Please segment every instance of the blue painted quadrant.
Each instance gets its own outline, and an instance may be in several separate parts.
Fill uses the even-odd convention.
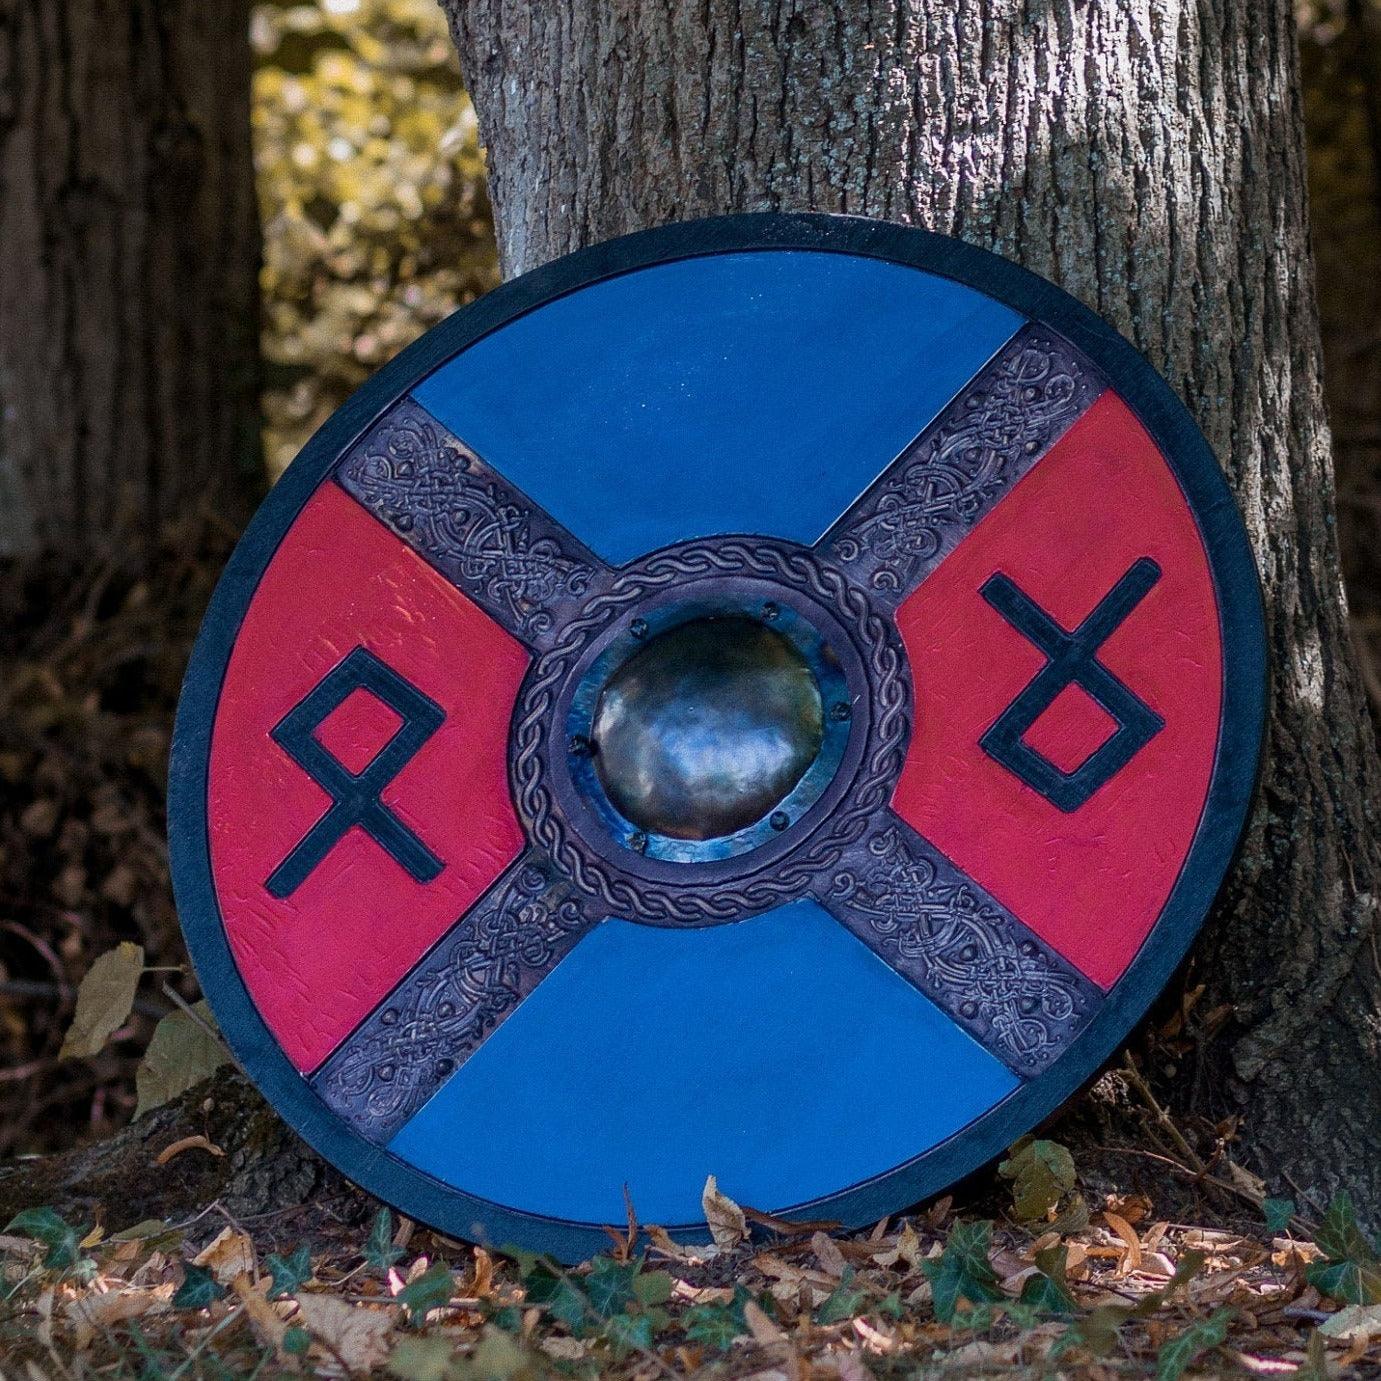
[[[812,901],[802,901],[737,924],[681,932],[609,920],[587,937],[394,1138],[389,1149],[442,1181],[510,1208],[587,1223],[623,1222],[625,1182],[641,1221],[668,1225],[700,1222],[703,1181],[712,1172],[730,1197],[765,1210],[784,1210],[889,1170],[954,1134],[1017,1087],[1014,1076]]]
[[[627,273],[546,304],[479,341],[428,377],[413,392],[422,405],[603,558],[616,565],[674,541],[734,531],[813,543],[1023,323],[1016,313],[974,290],[925,271],[863,257],[819,251],[764,251],[702,256]]]

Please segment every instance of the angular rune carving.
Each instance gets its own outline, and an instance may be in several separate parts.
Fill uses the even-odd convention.
[[[1044,330],[1026,327],[884,474],[824,540],[822,547],[845,566],[854,566],[879,594],[899,601],[936,565],[1087,408],[1101,386],[1069,347]]]
[[[593,574],[590,561],[570,551],[575,541],[544,517],[417,404],[405,401],[393,410],[341,463],[336,480],[454,583],[473,596],[513,632],[532,641],[553,628],[552,605],[587,592]]]
[[[1088,1021],[1099,999],[1095,988],[909,829],[893,821],[853,849],[820,897],[846,925],[896,970],[960,1022],[980,1042],[1017,1073],[1030,1077],[1050,1065]]]
[[[571,948],[590,923],[570,887],[529,856],[519,861],[388,997],[311,1079],[327,1104],[371,1141],[383,1144],[422,1106]]]

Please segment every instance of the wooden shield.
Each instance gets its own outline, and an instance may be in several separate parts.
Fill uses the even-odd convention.
[[[1061,291],[1000,258],[925,232],[848,218],[759,215],[677,225],[583,251],[504,286],[428,333],[324,425],[270,495],[229,564],[194,654],[178,719],[171,782],[171,835],[178,904],[203,987],[237,1056],[289,1123],[342,1171],[398,1208],[451,1234],[578,1258],[603,1247],[629,1196],[639,1221],[702,1239],[704,1179],[761,1211],[865,1224],[935,1193],[992,1157],[1063,1102],[1115,1050],[1184,954],[1221,881],[1247,814],[1261,744],[1266,663],[1258,585],[1241,522],[1208,446],[1171,390],[1119,335]]]

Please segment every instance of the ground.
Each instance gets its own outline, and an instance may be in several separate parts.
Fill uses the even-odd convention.
[[[706,1186],[715,1246],[680,1248],[655,1227],[611,1225],[609,1252],[569,1270],[541,1257],[471,1248],[397,1217],[340,1179],[294,1139],[234,1068],[228,1066],[100,1145],[12,1163],[0,1179],[0,1373],[17,1376],[132,1375],[162,1377],[386,1374],[402,1378],[569,1376],[880,1377],[915,1374],[1116,1376],[1245,1373],[1264,1375],[1381,1375],[1381,1265],[1340,1201],[1316,1224],[1262,1191],[1225,1153],[1206,1166],[1178,1128],[1159,1128],[1154,1104],[1143,1108],[1137,1147],[1087,1146],[1077,1158],[1048,1138],[1019,1144],[1002,1165],[921,1211],[845,1235],[828,1223],[791,1225],[738,1205]],[[1110,1073],[1069,1126],[1078,1141],[1135,1121],[1131,1107],[1114,1107],[1140,1076]]]

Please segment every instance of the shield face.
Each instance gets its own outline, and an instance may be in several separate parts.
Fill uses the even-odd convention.
[[[1258,588],[1241,523],[1209,449],[1168,387],[1112,329],[1054,287],[991,255],[921,232],[847,218],[762,216],[683,224],[594,248],[506,285],[436,329],[376,377],[317,434],[269,497],[228,566],[192,661],[178,721],[170,789],[177,900],[204,989],[237,1056],[289,1122],[345,1173],[404,1211],[453,1234],[578,1258],[603,1247],[629,1196],[639,1221],[701,1238],[704,1179],[760,1210],[865,1224],[940,1190],[1028,1131],[1098,1069],[1160,990],[1205,916],[1243,826],[1259,760],[1266,670]]]

